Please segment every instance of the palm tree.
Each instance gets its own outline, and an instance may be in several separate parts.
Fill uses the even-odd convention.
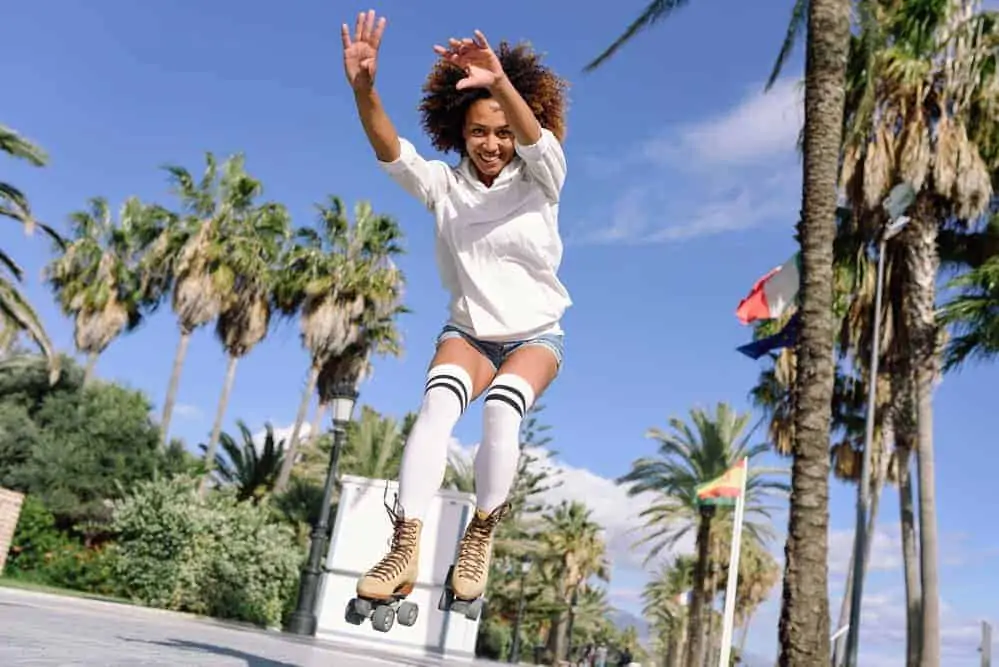
[[[238,501],[250,500],[255,504],[272,492],[281,463],[284,441],[276,438],[272,423],[266,422],[263,443],[258,446],[250,429],[243,420],[236,420],[240,438],[239,442],[227,432],[221,433],[219,443],[224,456],[217,452],[215,456],[214,474],[222,484],[236,487]],[[199,448],[207,454],[208,446],[200,443]]]
[[[23,281],[23,271],[10,255],[0,249],[0,341],[4,350],[12,346],[18,333],[25,333],[40,350],[49,364],[50,380],[54,383],[58,376],[58,355],[38,315],[14,283]],[[39,222],[33,218],[28,200],[23,193],[11,184],[0,181],[0,217],[6,217],[20,223],[28,234],[32,233],[35,227],[40,227],[58,246],[63,244],[61,237],[50,227]],[[46,165],[47,157],[42,149],[7,127],[0,124],[0,151],[38,167]]]
[[[674,417],[669,420],[671,432],[652,427],[646,435],[659,443],[657,456],[637,459],[629,472],[618,480],[618,484],[627,485],[630,497],[649,492],[656,495],[655,501],[639,513],[649,530],[639,543],[652,544],[646,560],[654,558],[665,548],[671,547],[692,531],[696,531],[697,558],[690,607],[689,637],[685,663],[690,667],[701,664],[703,657],[702,609],[709,595],[707,587],[712,523],[717,510],[712,506],[702,506],[697,499],[697,487],[718,478],[742,459],[755,457],[769,449],[767,444],[748,445],[750,434],[743,435],[750,415],[736,413],[727,404],[719,403],[712,415],[698,408],[690,411],[691,426]],[[786,491],[788,485],[773,478],[774,469],[750,467],[745,492],[745,532],[764,543],[772,536],[772,529],[759,519],[769,519],[771,507],[764,503],[769,496]]]
[[[859,38],[851,64],[842,181],[853,206],[861,213],[874,213],[890,187],[901,180],[911,184],[917,193],[911,222],[900,237],[903,253],[900,271],[904,293],[901,302],[908,353],[900,359],[899,375],[912,378],[917,417],[915,421],[918,462],[922,619],[919,633],[923,643],[919,664],[936,665],[940,662],[939,583],[932,418],[932,390],[939,372],[940,329],[936,316],[936,284],[940,260],[937,249],[940,228],[977,220],[986,210],[993,194],[990,177],[996,163],[999,90],[994,77],[994,19],[975,13],[977,2],[911,2],[891,6],[872,16]],[[868,216],[875,225],[881,224],[878,215]]]
[[[697,559],[687,555],[677,555],[667,564],[661,565],[655,577],[646,584],[642,594],[642,599],[644,603],[643,614],[651,623],[660,645],[659,649],[664,655],[663,667],[679,667],[686,637],[688,593],[692,590],[694,583],[693,575]]]
[[[450,451],[448,457],[448,461],[445,473],[444,487],[466,493],[475,493],[475,479],[474,460],[460,451]]]
[[[794,459],[783,601],[780,625],[780,664],[827,664],[829,659],[828,565],[828,428],[834,376],[831,294],[836,201],[845,90],[845,68],[850,41],[851,0],[796,0],[787,36],[767,86],[774,82],[801,28],[807,27],[802,217],[797,228],[801,250],[801,320],[797,344],[799,371],[804,376],[795,411]],[[621,37],[586,67],[593,70],[641,30],[665,18],[688,0],[652,0]]]
[[[216,335],[227,353],[228,364],[215,418],[207,448],[206,459],[210,469],[233,385],[238,361],[249,353],[267,334],[270,323],[272,298],[278,279],[277,261],[288,236],[290,217],[282,205],[270,203],[227,218],[223,230],[224,236],[219,240],[225,253],[219,259],[217,272],[227,274],[225,279],[232,282],[229,288],[221,293],[221,306],[216,325]],[[202,489],[208,481],[206,477],[202,479]]]
[[[46,278],[56,295],[63,314],[74,319],[74,339],[77,350],[87,357],[85,368],[85,384],[92,380],[98,357],[122,332],[134,330],[142,321],[144,307],[155,304],[157,297],[146,292],[139,266],[141,255],[159,232],[154,212],[133,196],[125,201],[115,222],[107,200],[102,197],[94,197],[89,202],[89,209],[71,213],[72,238],[61,254],[50,262],[45,270]]]
[[[566,659],[570,637],[567,632],[571,600],[585,589],[585,582],[594,576],[605,581],[609,580],[609,564],[606,557],[606,546],[601,535],[602,527],[592,520],[592,511],[580,502],[563,500],[560,504],[548,510],[542,515],[539,528],[542,552],[545,558],[551,562],[551,573],[557,588],[556,607],[549,636],[549,647],[556,661]]]
[[[348,426],[346,445],[340,460],[340,467],[344,474],[350,474],[368,478],[385,480],[397,478],[401,463],[404,441],[400,424],[395,418],[382,415],[368,406],[364,406],[359,417]]]
[[[233,268],[226,261],[227,248],[225,244],[227,229],[234,220],[243,220],[253,207],[253,199],[260,193],[260,184],[245,173],[243,156],[232,155],[221,165],[221,173],[214,155],[209,151],[205,157],[206,167],[201,179],[196,181],[185,168],[174,165],[166,166],[174,191],[181,205],[181,212],[173,216],[142,262],[142,271],[148,284],[165,293],[172,288],[172,307],[178,322],[180,335],[164,404],[161,422],[162,439],[166,443],[184,361],[191,336],[195,330],[217,319],[223,308],[223,299],[235,286]]]
[[[311,358],[309,374],[289,443],[289,449],[278,482],[279,491],[287,484],[296,459],[300,431],[314,390],[326,364],[342,356],[349,347],[367,354],[366,344],[356,345],[370,321],[383,330],[371,342],[386,352],[397,353],[397,334],[391,321],[394,316],[405,311],[399,304],[402,294],[403,278],[391,258],[401,253],[401,230],[393,218],[374,214],[368,202],[361,202],[355,207],[353,224],[348,220],[341,199],[331,196],[326,204],[317,206],[319,216],[317,229],[304,228],[296,232],[298,242],[282,259],[281,280],[276,291],[276,303],[285,316],[299,315],[303,343]],[[321,394],[316,416],[325,411],[326,404]]]
[[[956,335],[950,339],[944,365],[945,370],[956,368],[968,361],[979,360],[986,361],[999,357],[999,254],[984,263],[952,281],[951,286],[962,290],[960,294],[945,305],[942,311],[942,322],[953,326]]]

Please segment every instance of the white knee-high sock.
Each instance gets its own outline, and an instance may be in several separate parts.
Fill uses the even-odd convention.
[[[457,421],[468,406],[473,389],[471,377],[460,365],[443,364],[434,367],[429,371],[422,405],[408,437],[403,454],[399,479],[399,503],[405,516],[422,520],[435,493],[440,489],[446,470],[449,441]]]
[[[511,374],[502,374],[495,378],[486,393],[483,409],[483,436],[474,461],[475,478],[478,509],[490,513],[506,501],[517,474],[520,451],[519,432],[523,418],[534,402],[534,391],[528,382],[519,376]]]

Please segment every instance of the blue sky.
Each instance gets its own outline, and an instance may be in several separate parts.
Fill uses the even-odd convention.
[[[793,149],[801,112],[795,84],[803,63],[799,52],[771,94],[760,94],[784,31],[790,3],[697,2],[633,44],[594,75],[580,72],[641,7],[641,0],[615,3],[613,12],[560,11],[548,4],[513,0],[495,6],[453,2],[434,12],[397,0],[376,7],[390,18],[379,67],[379,88],[399,131],[430,155],[415,112],[423,79],[434,58],[432,44],[480,27],[492,41],[529,39],[572,84],[566,151],[570,167],[560,215],[566,247],[562,275],[576,303],[565,317],[567,356],[563,374],[542,400],[566,481],[563,493],[586,499],[609,530],[616,564],[611,593],[618,606],[635,611],[644,577],[624,534],[639,509],[608,481],[653,449],[643,432],[689,410],[724,400],[743,410],[760,367],[733,350],[751,336],[735,319],[733,309],[755,279],[794,252],[792,235],[799,204],[800,167]],[[303,0],[276,11],[262,0],[156,3],[37,0],[8,7],[6,37],[0,45],[0,76],[6,85],[0,120],[42,144],[52,157],[44,171],[4,160],[3,177],[27,191],[40,218],[57,223],[93,195],[107,196],[116,207],[128,194],[170,204],[161,164],[172,161],[200,171],[204,151],[246,153],[248,169],[265,183],[267,197],[285,202],[300,223],[312,216],[311,205],[333,192],[351,203],[364,198],[402,222],[406,235],[409,314],[401,322],[407,348],[404,357],[379,361],[361,401],[396,416],[417,406],[433,339],[444,319],[446,301],[434,270],[431,219],[379,170],[361,132],[342,73],[338,28],[365,7]],[[999,621],[998,536],[987,530],[999,416],[993,408],[996,367],[972,368],[943,380],[936,398],[937,475],[947,664],[973,664],[978,620]],[[281,326],[240,365],[225,426],[242,417],[256,429],[268,420],[281,427],[292,422],[307,366],[296,327]],[[864,665],[900,665],[903,628],[897,494],[887,491],[865,607]],[[135,334],[115,342],[99,362],[99,374],[146,390],[159,411],[178,335],[172,316],[166,308]],[[224,355],[209,329],[195,334],[184,371],[173,432],[193,444],[207,437],[224,370]],[[38,280],[49,248],[9,226],[0,230],[0,243],[30,269],[28,290],[60,347],[70,347],[73,333]],[[850,552],[854,493],[836,484],[832,501],[832,604],[836,615],[840,575]],[[774,655],[778,589],[751,626],[748,646],[754,655]],[[478,441],[479,413],[475,407],[459,426],[455,436],[465,445]]]

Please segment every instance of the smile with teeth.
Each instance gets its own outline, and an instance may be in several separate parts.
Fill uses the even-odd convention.
[[[500,158],[499,154],[495,155],[488,155],[480,154],[480,158],[485,165],[493,165],[499,162]]]

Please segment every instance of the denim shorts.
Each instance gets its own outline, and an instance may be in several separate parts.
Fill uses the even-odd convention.
[[[512,353],[521,347],[535,345],[547,348],[554,354],[557,364],[557,369],[561,369],[564,353],[564,334],[545,334],[522,340],[507,342],[482,341],[452,325],[446,324],[437,338],[438,346],[442,341],[452,338],[463,338],[485,356],[497,370]]]

